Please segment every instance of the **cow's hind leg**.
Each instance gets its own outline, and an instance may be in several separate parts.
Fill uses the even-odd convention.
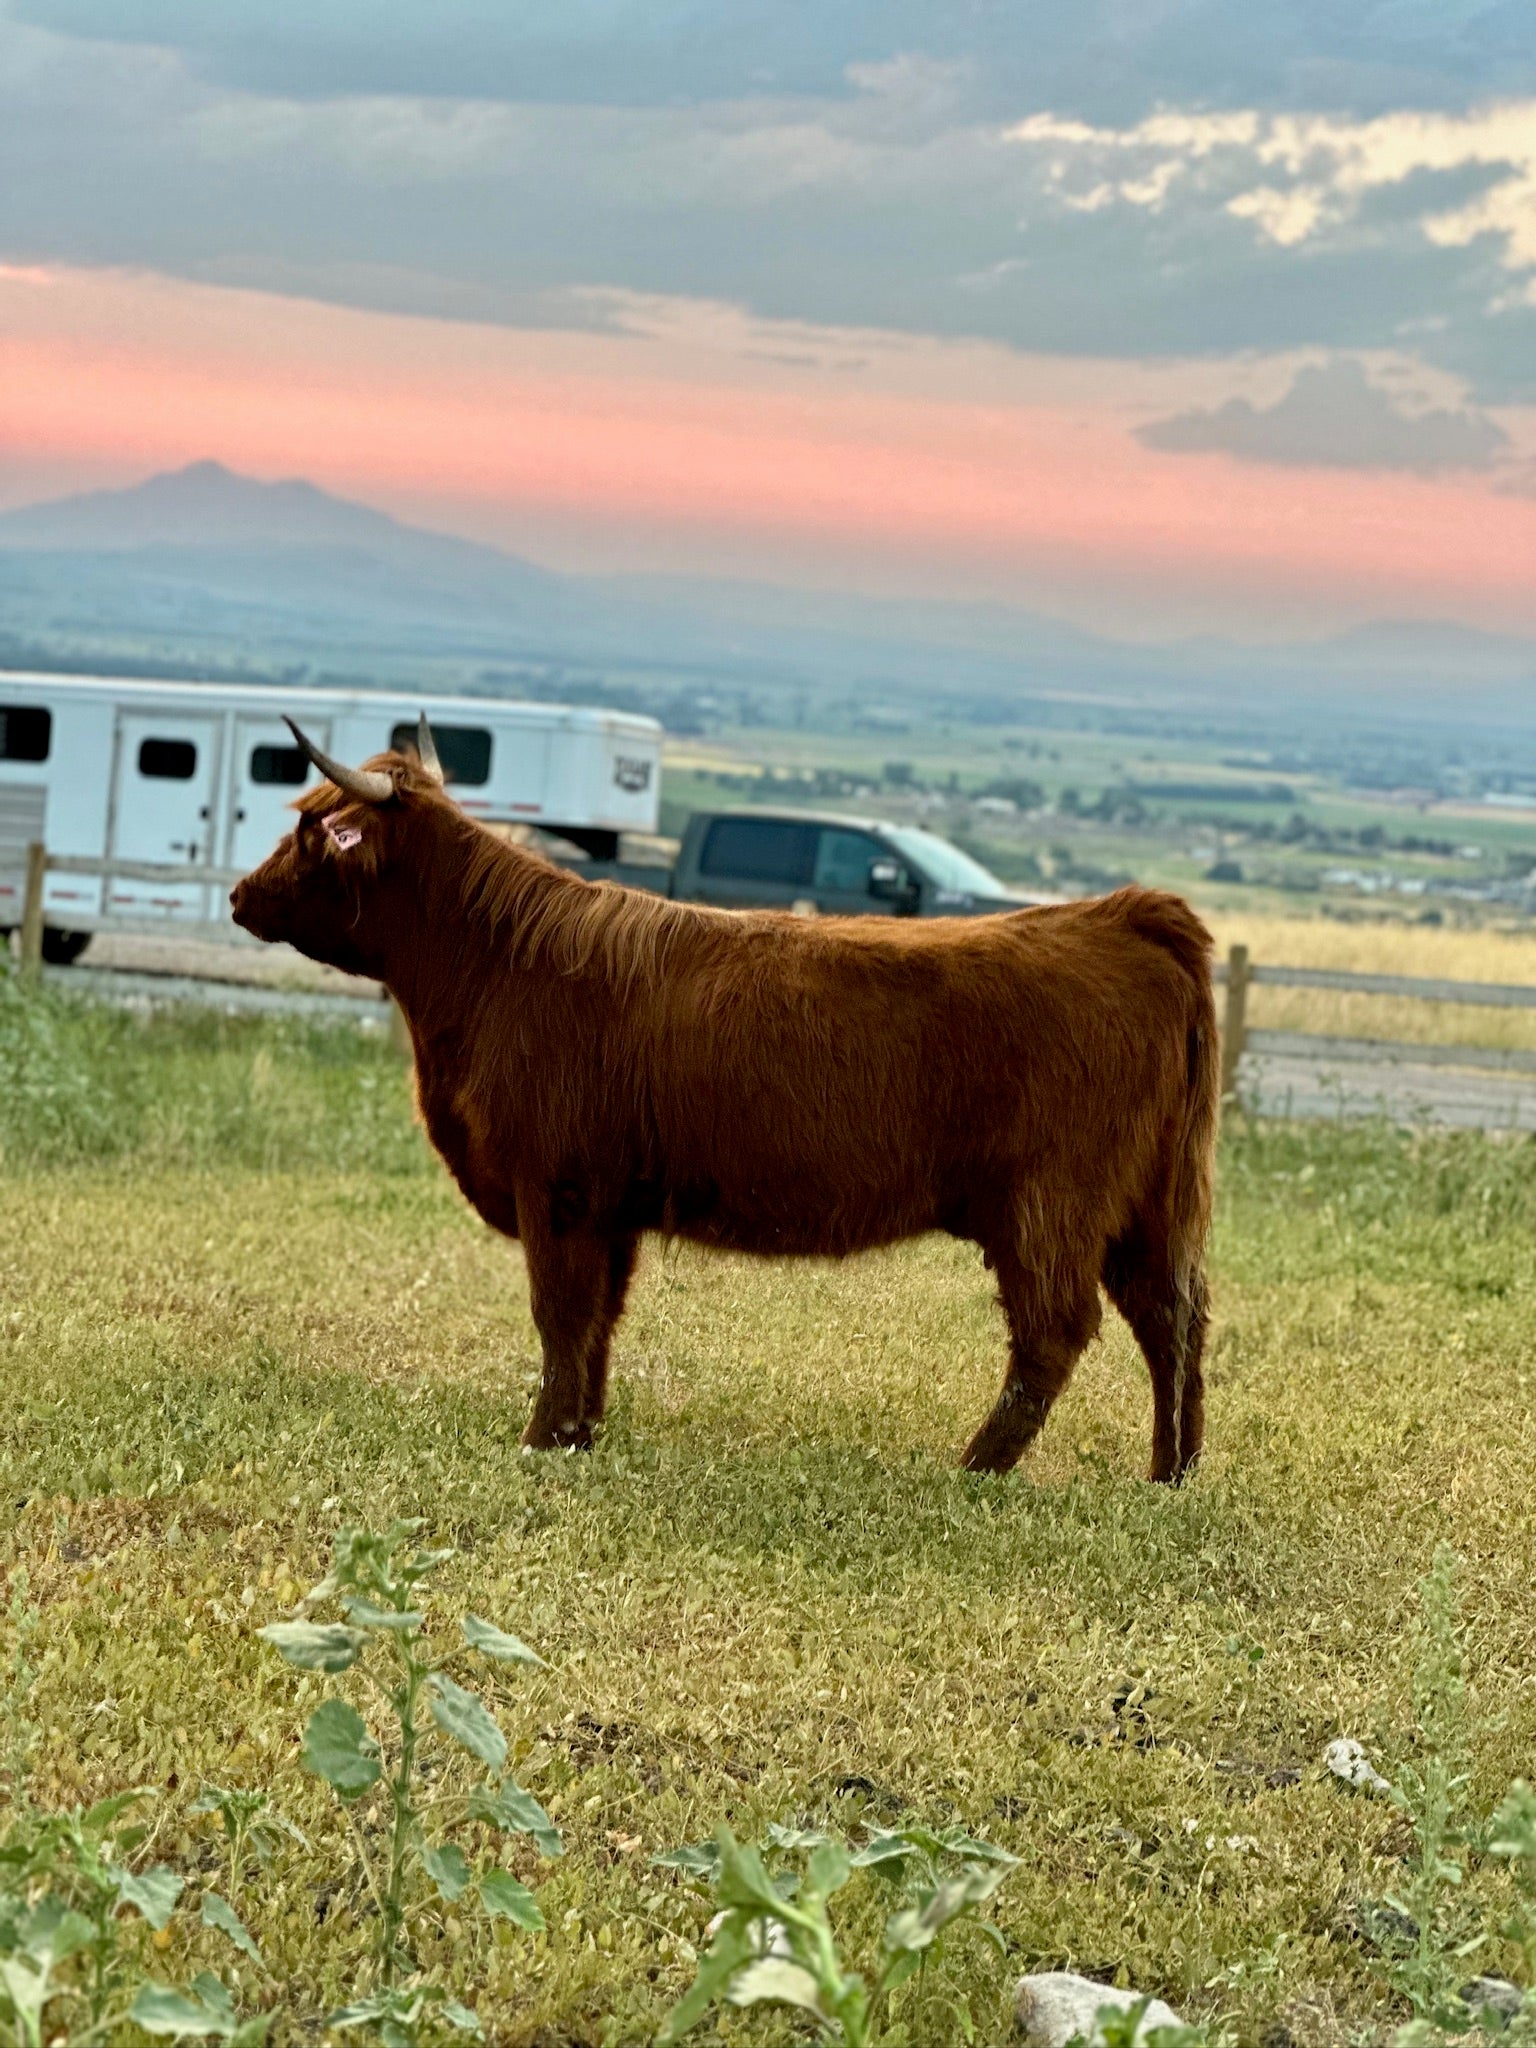
[[[623,1311],[638,1252],[638,1237],[631,1235],[614,1238],[607,1243],[607,1272],[604,1298],[591,1334],[583,1381],[582,1421],[589,1431],[602,1420],[606,1404],[610,1346],[614,1331]]]
[[[605,1310],[609,1285],[609,1241],[584,1227],[555,1231],[542,1221],[530,1228],[529,1204],[520,1204],[533,1317],[542,1341],[544,1378],[522,1440],[529,1449],[590,1448],[591,1432],[587,1414],[587,1365]]]
[[[1146,1358],[1153,1390],[1153,1438],[1150,1476],[1154,1481],[1178,1483],[1199,1456],[1204,1434],[1203,1354],[1208,1323],[1207,1298],[1203,1276],[1197,1269],[1180,1279],[1162,1232],[1135,1227],[1108,1249],[1103,1275],[1105,1289],[1131,1328]]]
[[[997,1271],[1000,1299],[1010,1331],[1010,1354],[1005,1382],[995,1406],[966,1449],[962,1462],[967,1469],[1002,1473],[1012,1468],[1040,1431],[1053,1403],[1068,1382],[1078,1358],[1097,1332],[1100,1319],[1097,1274],[1058,1274],[1048,1294],[1042,1280],[1013,1249],[991,1254]]]

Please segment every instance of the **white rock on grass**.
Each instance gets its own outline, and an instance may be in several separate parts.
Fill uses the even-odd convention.
[[[1019,1980],[1014,2010],[1028,2048],[1062,2048],[1079,2036],[1091,2044],[1103,2042],[1097,2016],[1105,2006],[1124,2012],[1139,2004],[1145,1994],[1105,1985],[1066,1971],[1027,1975]],[[1178,2015],[1160,1999],[1150,1998],[1136,2029],[1138,2043],[1152,2029],[1182,2025]]]
[[[1353,1789],[1381,1795],[1390,1791],[1390,1783],[1373,1766],[1360,1743],[1353,1738],[1339,1737],[1329,1743],[1324,1750],[1324,1763],[1329,1771]]]

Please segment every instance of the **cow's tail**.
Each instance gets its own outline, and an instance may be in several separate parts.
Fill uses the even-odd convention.
[[[1127,917],[1140,934],[1174,955],[1187,991],[1183,1091],[1173,1123],[1171,1153],[1163,1158],[1164,1216],[1174,1319],[1173,1345],[1176,1470],[1183,1464],[1183,1399],[1194,1340],[1203,1333],[1208,1306],[1203,1260],[1213,1209],[1216,1146],[1220,1115],[1221,1053],[1211,969],[1212,939],[1202,922],[1183,900],[1170,894],[1128,890]]]
[[[1208,1301],[1203,1259],[1213,1208],[1216,1143],[1220,1116],[1220,1046],[1208,974],[1201,1016],[1189,1026],[1187,1040],[1187,1092],[1177,1137],[1170,1197],[1169,1240],[1175,1303],[1175,1412],[1180,1418],[1192,1328],[1197,1321],[1203,1328]],[[1175,1455],[1182,1456],[1181,1442]]]

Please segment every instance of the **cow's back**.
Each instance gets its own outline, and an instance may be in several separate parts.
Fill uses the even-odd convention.
[[[970,1210],[1025,1184],[1080,1183],[1084,1199],[1129,1183],[1183,1104],[1186,1042],[1204,967],[1203,928],[1179,900],[1129,890],[1100,901],[956,921],[742,919],[730,942],[675,970],[630,1006],[620,1063],[639,1085],[645,1174],[668,1193],[665,1228],[751,1249],[851,1249],[938,1226],[972,1234]]]

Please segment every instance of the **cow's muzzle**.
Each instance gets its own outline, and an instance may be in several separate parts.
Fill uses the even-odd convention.
[[[253,887],[249,876],[236,884],[229,894],[231,913],[236,924],[261,939],[268,940],[275,936],[272,926],[271,903],[263,899],[262,893]]]

